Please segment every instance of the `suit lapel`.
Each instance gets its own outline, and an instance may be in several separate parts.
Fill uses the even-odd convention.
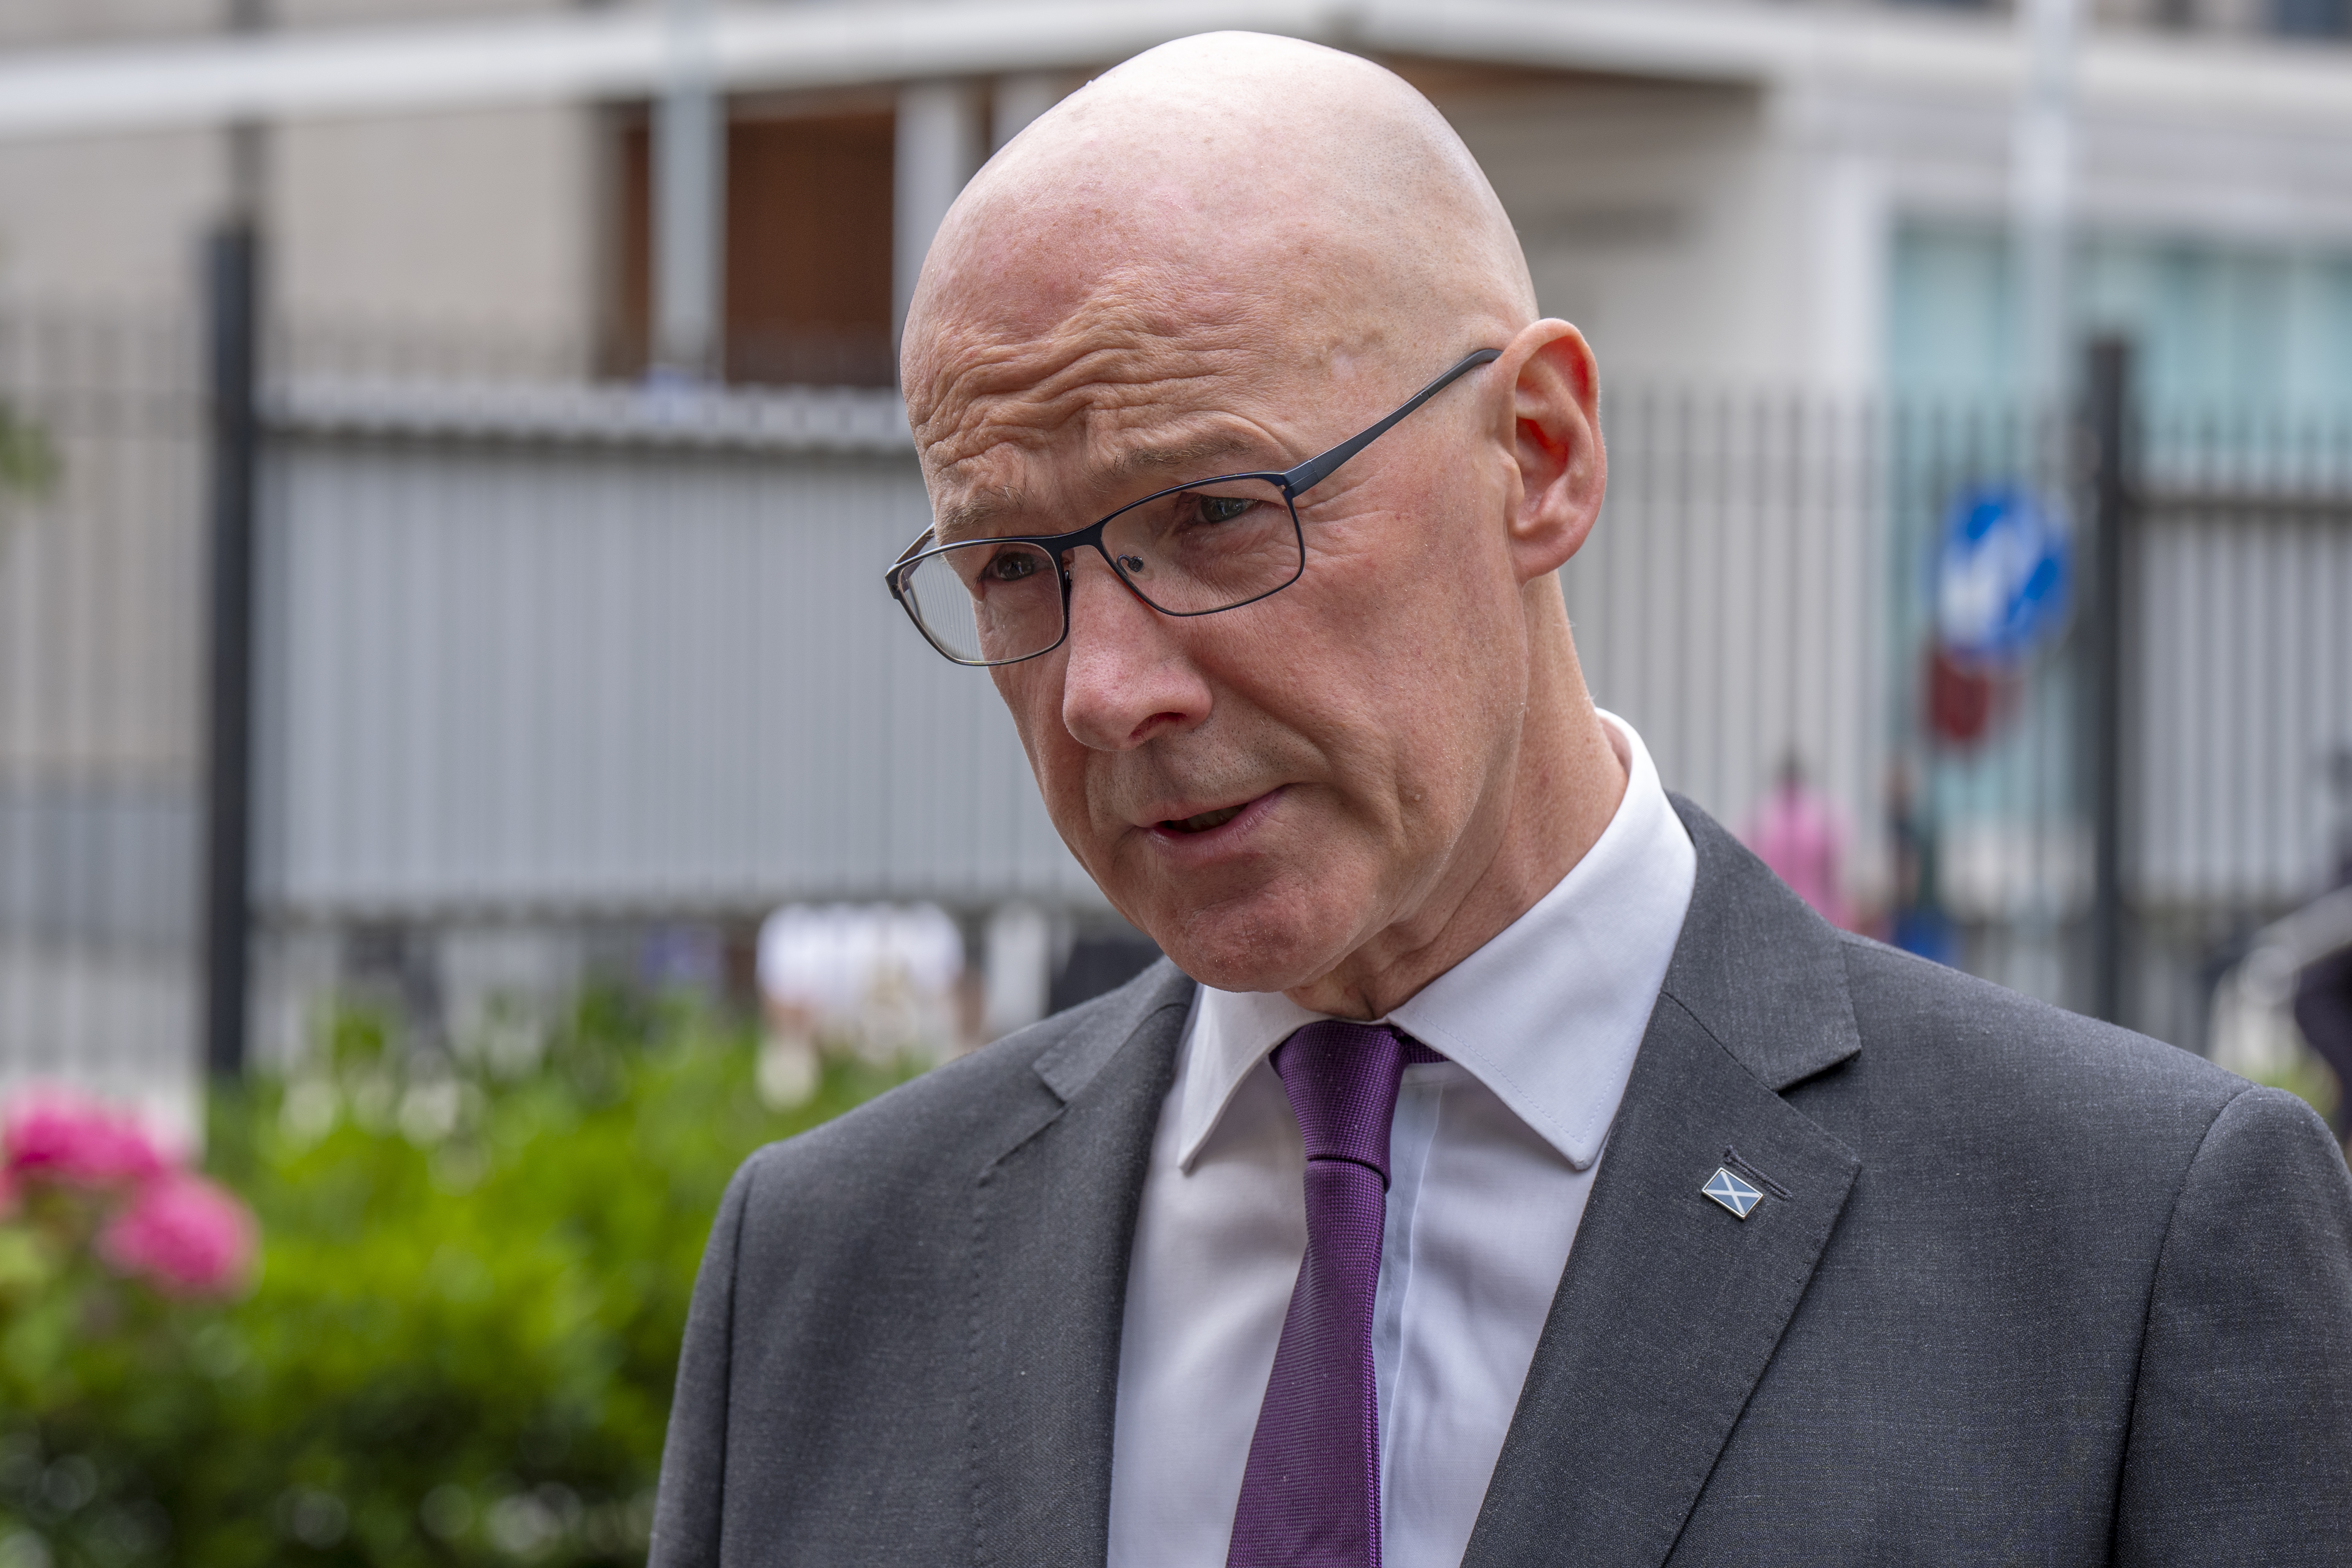
[[[1839,939],[1703,814],[1677,800],[1700,856],[1693,900],[1465,1561],[1466,1565],[1654,1564],[1664,1561],[1808,1284],[1860,1167],[1850,1150],[1781,1099],[1780,1090],[1853,1056],[1859,1040],[1844,990]],[[1729,1148],[1778,1187],[1742,1221],[1700,1192]]]
[[[1132,1235],[1156,1121],[1169,1087],[1193,984],[1163,962],[1111,1001],[1101,1016],[1040,1056],[1034,1067],[1050,1098],[980,1174],[974,1189],[967,1428],[975,1563],[1101,1564],[1106,1555],[1120,1327]]]

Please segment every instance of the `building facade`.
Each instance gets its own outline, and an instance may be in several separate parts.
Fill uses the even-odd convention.
[[[2007,466],[2063,492],[2072,473],[2035,342],[2128,333],[2151,418],[2246,417],[2322,430],[2352,399],[2352,50],[2340,0],[2152,0],[2034,10],[1832,0],[1301,0],[1171,5],[1151,0],[562,6],[458,0],[61,0],[0,17],[0,395],[58,448],[61,477],[43,494],[0,495],[0,1071],[20,1077],[103,1058],[124,1083],[194,1059],[205,560],[202,240],[239,214],[262,234],[270,388],[259,595],[257,883],[262,1033],[295,1037],[303,997],[371,965],[454,1016],[485,986],[562,982],[585,949],[520,934],[687,921],[731,931],[780,900],[936,899],[958,913],[980,962],[994,913],[1016,902],[1080,925],[1107,919],[1037,809],[1002,720],[892,625],[875,576],[924,511],[891,393],[895,324],[940,216],[988,153],[1095,71],[1180,33],[1240,26],[1320,39],[1382,59],[1430,94],[1487,169],[1526,245],[1542,308],[1582,325],[1601,357],[1617,479],[1602,536],[1566,584],[1600,699],[1642,724],[1673,784],[1736,824],[1792,762],[1820,784],[1851,828],[1843,880],[1861,911],[1915,897],[1889,800],[1916,800],[1972,966],[2063,999],[2084,892],[2080,679],[2062,649],[2021,679],[2006,740],[1963,755],[1930,744],[1912,660],[1927,589],[1917,554],[1955,487]],[[2203,811],[2230,847],[2157,888],[2138,1023],[2196,1044],[2200,977],[2236,925],[2299,897],[2336,826],[2315,758],[2352,742],[2350,531],[2325,508],[2151,546],[2150,583],[2201,613],[2236,664],[2148,641],[2142,859],[2158,868]],[[2211,786],[2168,818],[2198,752],[2171,697],[2242,714],[2291,687],[2281,719],[2235,742],[2265,758],[2262,794]],[[2261,471],[2300,503],[2352,487],[2333,437]],[[1971,408],[2027,435],[2008,458],[1968,434]],[[2262,442],[2199,447],[2242,479]],[[666,334],[680,308],[708,325],[683,360]],[[2298,631],[2247,654],[2294,593]],[[2236,598],[2198,595],[2220,561],[2242,580]],[[1896,412],[1945,409],[1927,446]],[[2057,262],[2026,243],[2055,214]]]

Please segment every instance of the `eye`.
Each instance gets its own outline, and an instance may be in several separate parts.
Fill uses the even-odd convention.
[[[1257,504],[1253,499],[1244,497],[1215,496],[1199,496],[1194,498],[1196,508],[1196,521],[1206,523],[1221,523],[1234,521],[1245,513]]]
[[[1034,574],[1040,565],[1037,560],[1029,551],[1011,550],[999,553],[985,565],[981,574],[984,581],[1008,583],[1022,580]]]

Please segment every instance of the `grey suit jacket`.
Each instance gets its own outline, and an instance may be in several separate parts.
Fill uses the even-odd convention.
[[[2284,1093],[2254,1088],[2189,1055],[1832,930],[1695,807],[1677,802],[1699,849],[1696,894],[1467,1552],[1471,1564],[2352,1563],[2352,1176],[2317,1117]],[[1119,991],[1027,1029],[747,1162],[724,1199],[694,1299],[660,1485],[653,1565],[1091,1564],[1104,1561],[1122,1300],[1141,1178],[1193,987],[1164,963]],[[1780,1188],[1743,1222],[1699,1193],[1728,1145]]]

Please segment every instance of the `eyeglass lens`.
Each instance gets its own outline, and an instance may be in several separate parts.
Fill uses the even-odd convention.
[[[1184,616],[1229,608],[1272,593],[1299,576],[1304,547],[1291,506],[1278,486],[1260,479],[1223,479],[1155,496],[1115,514],[1105,522],[1101,547],[1123,580],[1141,597],[1162,612]],[[1064,636],[1065,604],[1057,562],[1039,544],[998,540],[952,546],[920,558],[903,584],[911,606],[925,631],[951,658],[994,665],[1031,657],[1055,647]]]

